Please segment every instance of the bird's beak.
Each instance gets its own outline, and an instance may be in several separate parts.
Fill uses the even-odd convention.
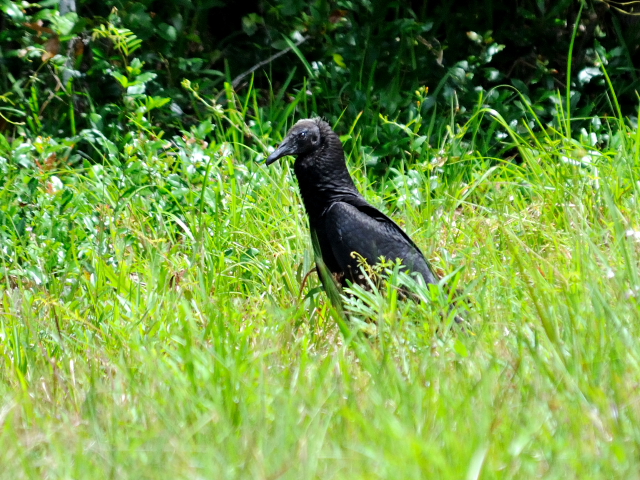
[[[291,143],[288,138],[285,138],[279,146],[266,160],[266,164],[267,166],[271,164],[277,160],[285,156],[295,154],[294,146],[292,141]]]

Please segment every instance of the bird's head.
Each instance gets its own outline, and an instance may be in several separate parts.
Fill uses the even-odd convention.
[[[280,145],[266,160],[266,165],[270,165],[277,160],[285,156],[292,155],[298,156],[311,153],[320,147],[322,138],[318,119],[304,119],[297,122],[290,130]]]

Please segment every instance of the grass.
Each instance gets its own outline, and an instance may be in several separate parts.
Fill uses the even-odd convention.
[[[275,104],[273,125],[264,117],[250,118],[250,95],[180,138],[164,139],[136,129],[114,150],[106,139],[93,139],[92,162],[77,158],[71,142],[37,138],[2,143],[0,210],[0,362],[0,478],[190,478],[368,478],[638,478],[640,469],[639,256],[640,250],[640,134],[616,120],[575,140],[551,128],[538,137],[502,124],[481,107],[468,125],[453,129],[438,148],[417,147],[404,162],[381,179],[367,177],[367,151],[354,128],[345,144],[351,171],[366,197],[403,224],[442,275],[451,274],[470,304],[468,333],[452,327],[438,315],[438,305],[397,301],[396,297],[361,292],[346,305],[356,316],[366,312],[378,319],[378,334],[366,337],[351,329],[341,334],[336,315],[314,275],[301,293],[301,283],[313,262],[306,222],[288,160],[268,169],[254,161],[264,153],[259,144],[275,144],[287,124]],[[486,158],[468,139],[492,124],[510,135],[518,155],[511,161]]]

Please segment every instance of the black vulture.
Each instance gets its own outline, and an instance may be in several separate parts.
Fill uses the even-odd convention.
[[[359,266],[360,256],[370,265],[376,265],[382,256],[391,261],[400,260],[407,269],[422,276],[426,284],[436,284],[438,280],[425,257],[415,243],[394,221],[367,202],[357,189],[347,169],[342,143],[328,123],[319,118],[299,120],[290,130],[280,145],[265,161],[268,166],[283,156],[296,155],[294,170],[307,214],[312,235],[317,235],[322,260],[335,279],[345,287],[348,281],[363,284],[363,279]]]

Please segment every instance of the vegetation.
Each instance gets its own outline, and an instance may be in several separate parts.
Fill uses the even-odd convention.
[[[578,64],[566,65],[561,82],[510,77],[501,63],[497,82],[456,84],[451,62],[435,87],[414,72],[427,63],[409,49],[376,76],[382,64],[361,63],[359,84],[343,22],[359,37],[378,19],[365,1],[309,8],[287,1],[245,13],[243,38],[277,33],[303,68],[275,60],[234,86],[233,79],[266,57],[261,39],[246,59],[233,59],[238,44],[207,42],[200,15],[214,7],[186,5],[179,30],[172,3],[154,17],[144,1],[92,13],[93,4],[78,2],[78,12],[61,15],[56,1],[28,7],[4,0],[0,43],[0,448],[0,478],[484,478],[637,478],[640,460],[640,348],[640,141],[632,34],[613,29],[582,43],[582,25],[608,18],[595,6],[562,1],[544,20],[571,32],[556,46]],[[369,201],[398,220],[427,255],[450,288],[420,291],[429,303],[399,300],[395,286],[406,280],[389,266],[390,280],[379,292],[353,288],[343,305],[349,322],[332,306],[313,273],[313,250],[290,164],[286,160],[267,168],[260,163],[294,120],[323,112],[342,136],[351,173]],[[429,31],[443,43],[447,12],[395,5],[384,12],[394,16],[380,42],[402,27],[400,39],[422,35],[426,16],[442,15]],[[443,316],[447,291],[456,292],[468,328],[452,326],[454,312]],[[471,48],[515,47],[462,33]],[[527,18],[527,1],[511,20]],[[492,68],[486,56],[473,73]],[[587,21],[557,23],[565,14]],[[311,37],[301,45],[291,30]],[[134,19],[148,25],[147,35],[134,25]],[[215,68],[214,48],[226,64]],[[198,32],[203,51],[191,50]],[[398,21],[413,12],[416,23]]]

